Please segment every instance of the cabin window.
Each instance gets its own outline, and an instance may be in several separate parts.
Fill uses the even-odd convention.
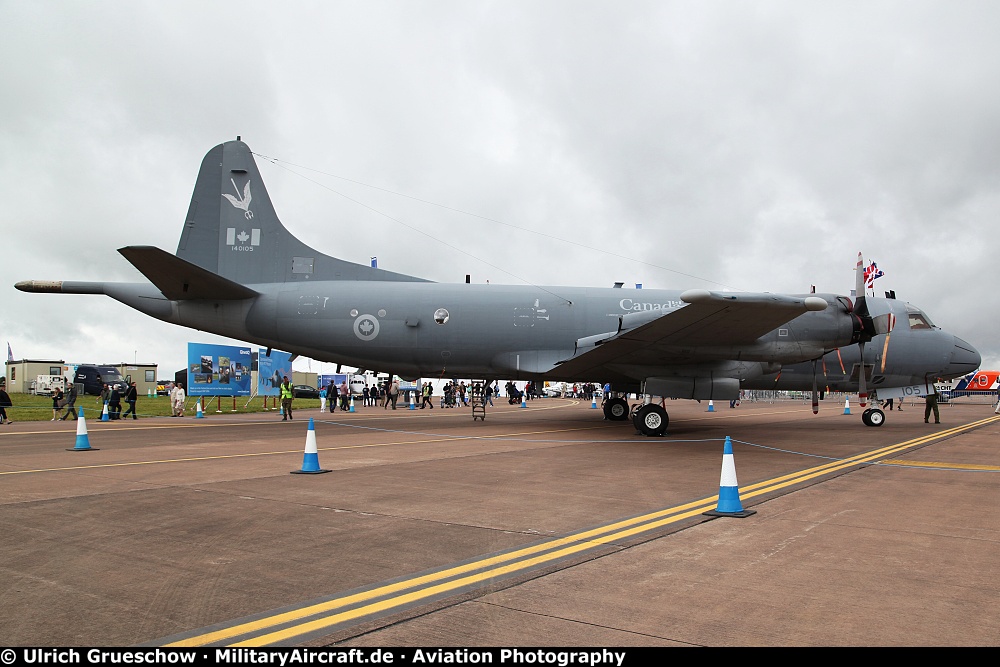
[[[444,308],[440,308],[435,311],[433,316],[434,320],[437,324],[442,325],[446,323],[450,318],[450,314],[448,310]]]

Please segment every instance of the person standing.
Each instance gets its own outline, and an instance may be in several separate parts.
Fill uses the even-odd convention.
[[[339,390],[341,411],[345,412],[349,411],[350,395],[350,389],[346,379],[342,381]]]
[[[99,401],[98,409],[103,415],[103,408],[108,405],[110,398],[111,392],[110,387],[107,383],[103,383],[102,387],[98,401]]]
[[[332,378],[326,388],[329,407],[329,412],[334,413],[336,409],[338,393],[337,392],[337,387],[334,380]]]
[[[426,382],[423,386],[422,391],[422,396],[421,409],[424,409],[428,404],[430,408],[433,409],[432,394],[433,389],[430,382]]]
[[[398,378],[394,377],[389,387],[387,402],[391,402],[391,406],[393,410],[396,410],[397,406],[398,395],[400,390],[400,384]]]
[[[109,405],[109,418],[112,420],[119,420],[121,415],[121,395],[116,384],[110,391],[108,407]]]
[[[994,410],[994,414],[1000,414],[1000,380],[998,380],[997,393],[997,402]]]
[[[125,395],[125,400],[129,407],[124,414],[123,418],[128,417],[131,413],[133,420],[137,419],[136,413],[137,391],[136,382],[132,381]]]
[[[67,385],[67,389],[68,393],[65,400],[65,411],[59,420],[64,420],[71,414],[74,420],[78,419],[77,413],[75,408],[75,404],[78,394],[77,386],[70,382]]]
[[[183,417],[184,407],[186,398],[182,382],[176,382],[170,394],[171,399],[172,413],[172,417]]]
[[[11,424],[13,423],[8,417],[6,410],[7,407],[12,407],[12,401],[4,388],[0,388],[0,424]]]
[[[932,385],[930,390],[925,397],[925,407],[924,422],[928,424],[929,417],[932,411],[933,412],[936,424],[940,424],[940,420],[938,402],[938,395],[936,386]]]
[[[58,413],[61,406],[61,403],[64,397],[64,393],[60,387],[56,387],[52,395],[53,418],[50,421],[54,421],[58,419]]]
[[[287,376],[283,376],[283,380],[279,388],[280,392],[283,415],[282,417],[282,421],[287,421],[292,419],[292,402],[294,396],[291,383]]]
[[[487,402],[491,407],[495,407],[493,401],[494,388],[490,383],[486,383],[483,391],[484,401],[484,407]]]

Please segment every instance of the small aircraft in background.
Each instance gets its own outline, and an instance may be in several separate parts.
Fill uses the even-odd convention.
[[[728,401],[738,397],[741,389],[812,390],[814,411],[818,410],[818,383],[835,391],[858,392],[865,408],[869,386],[883,398],[915,392],[936,378],[955,378],[977,369],[982,358],[972,345],[935,326],[922,310],[901,301],[865,296],[862,262],[859,252],[856,298],[834,294],[776,294],[684,290],[446,284],[341,260],[317,251],[298,240],[279,222],[249,146],[238,139],[213,147],[203,160],[175,255],[152,246],[126,246],[118,251],[150,281],[140,283],[25,281],[15,284],[20,291],[47,293],[104,294],[160,320],[318,359],[363,368],[386,369],[405,378],[448,376],[562,382],[608,381],[616,393],[604,400],[604,415],[611,420],[631,420],[645,435],[664,435],[669,415],[654,397]],[[861,417],[868,426],[882,425],[885,415],[873,405]],[[643,404],[631,414],[624,392],[644,395]]]
[[[995,391],[1000,388],[1000,371],[994,370],[979,370],[958,380],[951,388],[951,392],[978,392]]]

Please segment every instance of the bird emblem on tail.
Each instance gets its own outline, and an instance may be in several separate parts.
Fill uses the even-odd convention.
[[[231,181],[237,194],[236,196],[225,193],[221,193],[234,207],[243,210],[245,217],[249,220],[253,218],[253,212],[249,208],[252,198],[249,179],[243,189],[242,198],[240,198],[239,190],[232,178]]]

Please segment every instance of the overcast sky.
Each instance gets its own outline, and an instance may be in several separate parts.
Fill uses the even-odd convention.
[[[994,0],[935,2],[544,1],[322,2],[60,2],[0,0],[0,241],[0,336],[18,358],[158,363],[162,377],[186,366],[186,342],[236,342],[159,322],[104,296],[23,294],[12,287],[19,280],[140,281],[142,277],[116,250],[127,245],[152,245],[175,252],[201,159],[211,147],[240,135],[255,152],[283,162],[257,161],[278,215],[291,232],[323,253],[364,264],[377,255],[380,267],[443,282],[475,282],[610,286],[615,281],[654,287],[790,292],[850,292],[859,250],[886,273],[875,285],[923,308],[936,324],[968,340],[984,354],[983,368],[1000,369],[1000,251],[1000,4]],[[334,366],[301,359],[296,369],[331,372]]]

